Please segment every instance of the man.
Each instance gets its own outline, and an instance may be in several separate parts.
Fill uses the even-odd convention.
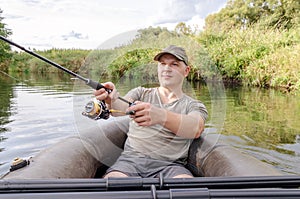
[[[155,56],[154,60],[158,61],[157,69],[160,86],[156,88],[148,88],[138,87],[128,92],[124,98],[136,104],[130,107],[125,103],[118,99],[118,92],[113,83],[109,82],[102,84],[113,91],[109,94],[103,89],[93,92],[98,100],[104,100],[107,104],[108,108],[126,111],[134,111],[134,115],[130,115],[131,119],[129,126],[128,136],[124,146],[124,150],[114,165],[108,169],[104,177],[126,177],[130,176],[153,177],[158,177],[161,172],[164,178],[188,178],[193,177],[190,171],[185,168],[189,147],[194,138],[198,138],[204,130],[204,126],[207,115],[207,111],[204,105],[199,101],[195,100],[183,93],[182,87],[184,79],[188,76],[190,69],[188,62],[188,58],[183,48],[171,45]]]

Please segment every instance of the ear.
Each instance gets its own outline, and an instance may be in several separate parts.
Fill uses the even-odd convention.
[[[191,69],[191,67],[190,66],[186,66],[185,71],[185,75],[184,73],[185,77],[187,77]]]

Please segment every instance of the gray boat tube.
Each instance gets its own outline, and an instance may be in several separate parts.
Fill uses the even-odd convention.
[[[121,152],[126,138],[126,134],[129,122],[128,117],[119,117],[106,120],[101,120],[101,129],[106,129],[99,131],[99,127],[95,121],[95,126],[86,126],[80,134],[68,137],[49,147],[41,151],[35,156],[29,159],[30,164],[27,166],[9,173],[4,176],[3,179],[22,179],[71,178],[91,178],[95,176],[96,170],[104,164],[104,163],[108,165],[113,163],[117,159]]]
[[[9,173],[2,178],[5,179],[31,179],[86,178],[93,178],[98,168],[104,165],[110,165],[114,163],[122,151],[123,146],[126,139],[126,133],[128,129],[129,120],[127,116],[106,120],[101,123],[101,127],[104,131],[99,132],[99,127],[95,126],[86,127],[80,135],[68,137],[37,154],[36,156],[30,159],[30,164],[25,167]],[[283,175],[273,167],[259,160],[228,145],[217,142],[216,141],[218,135],[204,133],[199,139],[194,140],[190,148],[188,162],[188,167],[195,176],[215,177],[230,176],[272,176]]]
[[[191,172],[196,176],[215,177],[238,176],[274,176],[283,175],[280,171],[274,168],[273,166],[263,162],[246,153],[244,153],[239,150],[220,141],[215,142],[218,140],[219,134],[207,134],[203,133],[199,139],[194,140],[190,148],[189,152],[188,167]]]

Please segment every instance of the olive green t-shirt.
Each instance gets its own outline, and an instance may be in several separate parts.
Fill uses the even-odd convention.
[[[177,136],[169,130],[160,125],[154,125],[146,127],[139,126],[139,125],[131,119],[129,126],[128,137],[125,143],[124,149],[123,153],[130,156],[139,157],[149,157],[149,158],[173,162],[183,160],[187,158],[190,145],[193,139],[189,139]],[[159,95],[158,88],[149,88],[139,87],[129,91],[126,97],[128,97],[135,101],[148,102],[157,107],[166,109],[173,112],[181,114],[188,114],[192,112],[198,112],[201,117],[206,120],[208,115],[205,107],[203,103],[188,96],[184,94],[183,97],[176,100],[171,103],[165,104],[162,103]]]

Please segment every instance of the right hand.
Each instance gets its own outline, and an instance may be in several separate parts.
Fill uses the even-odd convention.
[[[114,84],[111,82],[107,82],[102,84],[105,88],[112,90],[112,91],[113,92],[109,93],[103,88],[94,91],[94,96],[95,94],[96,99],[101,101],[104,100],[107,104],[111,104],[112,103],[117,99],[119,94],[118,93],[116,89]]]

